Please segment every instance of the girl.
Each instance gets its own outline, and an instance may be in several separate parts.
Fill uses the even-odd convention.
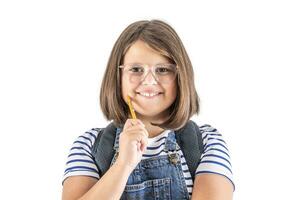
[[[199,113],[199,99],[194,84],[193,68],[186,51],[180,39],[172,27],[163,21],[157,20],[138,21],[131,24],[123,31],[113,47],[107,66],[101,87],[100,98],[101,109],[108,120],[112,120],[116,127],[114,142],[110,147],[116,150],[109,169],[103,174],[99,168],[99,159],[104,154],[94,151],[94,145],[99,145],[96,140],[101,129],[93,128],[77,138],[72,147],[69,155],[63,180],[62,200],[87,199],[85,200],[100,199],[188,199],[223,200],[232,199],[234,187],[232,180],[232,174],[229,154],[226,144],[217,130],[208,125],[197,126],[201,130],[204,149],[199,163],[193,180],[183,151],[177,143],[173,132],[185,127],[191,116]],[[179,157],[179,162],[174,164],[166,159],[170,152],[175,152]],[[135,112],[131,114],[136,115],[136,119],[131,119],[128,99],[132,100],[132,106]]]

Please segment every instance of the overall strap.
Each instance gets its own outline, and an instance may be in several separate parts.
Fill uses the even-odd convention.
[[[199,128],[197,124],[193,121],[189,120],[186,125],[182,128],[176,131],[175,132],[176,140],[182,151],[186,160],[186,161],[190,171],[193,181],[195,177],[195,173],[199,163],[200,163],[201,156],[203,152],[204,147],[203,149],[202,133]]]
[[[111,161],[115,152],[113,148],[114,144],[115,137],[116,131],[116,127],[112,121],[106,128],[100,130],[94,144],[92,148],[92,155],[95,159],[95,162],[97,166],[101,176],[109,169]]]

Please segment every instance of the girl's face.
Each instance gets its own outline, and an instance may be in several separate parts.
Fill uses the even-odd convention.
[[[163,83],[157,82],[150,70],[146,75],[144,79],[137,83],[133,83],[130,80],[129,75],[126,71],[122,71],[121,85],[122,91],[122,97],[126,103],[127,101],[127,95],[131,96],[132,103],[138,119],[145,121],[157,122],[162,122],[168,115],[168,109],[173,102],[176,98],[177,92],[177,83],[175,78],[173,82],[167,83]],[[167,64],[171,62],[168,59],[152,49],[147,44],[140,40],[138,40],[130,47],[124,57],[124,65],[131,63],[146,64],[148,68],[157,64]],[[151,94],[155,94],[158,93],[160,94],[150,97],[144,95]]]

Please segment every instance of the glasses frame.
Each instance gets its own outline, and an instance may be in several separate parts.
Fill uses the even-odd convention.
[[[151,71],[152,75],[155,79],[157,82],[161,83],[165,83],[163,82],[161,82],[157,76],[156,76],[155,72],[155,68],[159,65],[173,65],[175,68],[175,76],[173,80],[170,82],[164,84],[166,84],[170,83],[175,80],[178,74],[178,66],[176,64],[170,63],[161,63],[153,65],[144,64],[138,63],[126,63],[128,64],[124,64],[117,67],[120,69],[124,69],[126,66],[136,64],[143,66],[146,71],[141,79],[138,83],[139,83],[143,82],[146,76],[148,75],[149,71]]]

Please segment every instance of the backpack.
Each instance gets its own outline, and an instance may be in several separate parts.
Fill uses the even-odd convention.
[[[189,120],[184,127],[174,132],[175,132],[176,141],[180,147],[186,160],[187,164],[193,180],[194,180],[196,170],[200,161],[204,149],[203,147],[202,134],[203,132],[193,120]],[[98,129],[100,128],[94,129],[99,133],[92,148],[92,155],[95,159],[95,162],[101,176],[109,169],[111,162],[116,151],[113,149],[116,132],[116,127],[112,121],[106,128]],[[97,154],[102,156],[96,156]]]

